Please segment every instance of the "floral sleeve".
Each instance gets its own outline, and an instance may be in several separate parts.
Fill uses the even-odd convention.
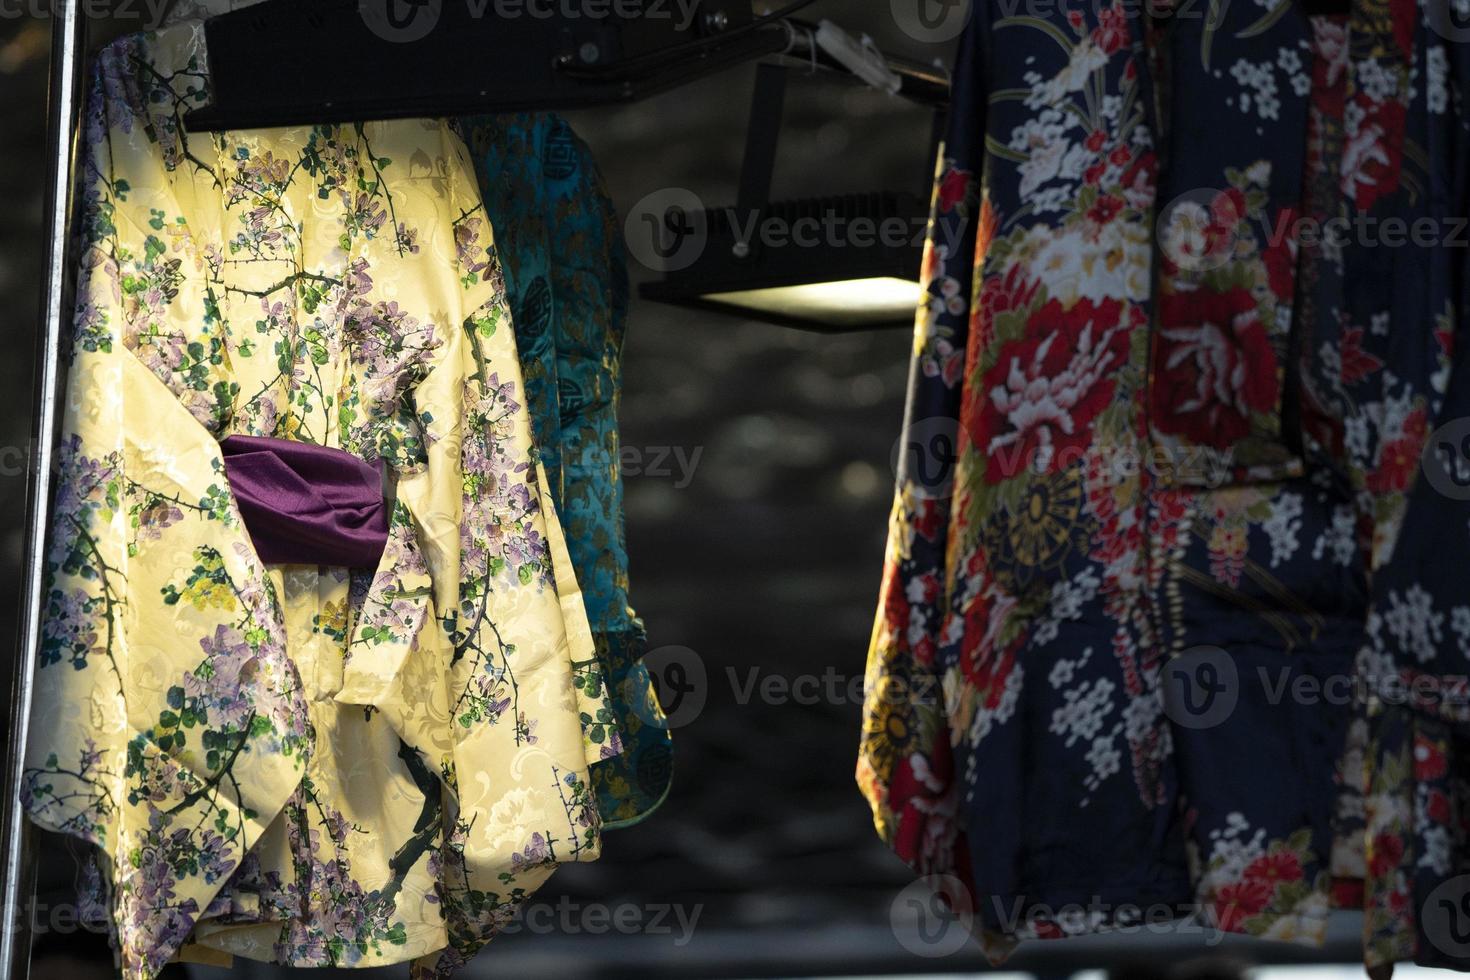
[[[912,363],[877,618],[868,654],[863,731],[857,770],[858,783],[872,807],[878,834],[920,873],[967,873],[964,836],[956,821],[950,733],[944,714],[935,659],[944,618],[949,536],[965,366],[970,339],[974,278],[985,251],[992,216],[980,189],[985,150],[985,94],[970,46],[962,44],[950,124],[939,162],[922,265],[925,296],[916,318]]]
[[[217,307],[193,264],[207,263],[183,221],[141,223],[128,217],[169,183],[164,167],[186,151],[176,132],[159,126],[149,136],[163,147],[156,156],[133,126],[158,101],[156,80],[127,72],[134,52],[125,44],[102,57],[90,95],[80,201],[81,270],[42,599],[41,649],[22,801],[36,824],[94,842],[104,857],[124,976],[151,976],[161,968],[299,782],[311,739],[300,679],[288,655],[276,593],[240,521],[210,428],[230,391],[218,383]],[[185,320],[203,332],[192,344],[180,341]]]
[[[430,750],[445,787],[446,843],[433,858],[451,946],[415,963],[416,976],[446,976],[482,947],[561,862],[594,859],[600,851],[600,821],[587,779],[587,765],[597,755],[585,733],[606,710],[603,686],[555,511],[546,503],[491,231],[478,199],[466,194],[456,209],[455,241],[462,294],[449,302],[460,328],[446,337],[413,394],[423,464],[399,475],[394,531],[420,544],[424,578],[404,585],[428,592],[441,629],[420,633],[409,672],[424,670],[442,677],[448,725],[431,726],[406,699],[390,699],[388,710],[400,713],[408,742]],[[466,153],[457,140],[443,155],[455,169],[450,186],[474,189]],[[369,610],[358,633],[377,629]]]

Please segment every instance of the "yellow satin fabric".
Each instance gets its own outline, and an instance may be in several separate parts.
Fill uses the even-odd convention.
[[[82,213],[84,256],[52,534],[43,645],[27,760],[26,804],[35,822],[98,844],[126,977],[150,978],[174,955],[216,963],[226,953],[296,965],[381,965],[415,959],[417,975],[445,975],[485,943],[560,862],[597,857],[600,825],[586,769],[605,750],[584,731],[606,701],[585,613],[535,452],[493,242],[464,145],[439,121],[409,121],[213,134],[183,132],[181,115],[207,99],[206,51],[197,21],[117,41],[100,56],[87,122]],[[228,490],[217,441],[232,433],[312,441],[389,462],[394,500],[389,543],[377,571],[261,564]]]

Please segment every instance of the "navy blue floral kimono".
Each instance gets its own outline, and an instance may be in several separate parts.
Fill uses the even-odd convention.
[[[858,777],[882,836],[919,872],[948,875],[997,959],[1019,940],[1125,927],[1163,913],[1258,937],[1320,942],[1333,907],[1362,907],[1367,965],[1409,960],[1470,970],[1470,851],[1466,848],[1470,647],[1470,375],[1465,322],[1469,54],[1454,16],[1408,0],[1353,0],[1346,14],[1312,15],[1287,0],[1262,2],[1022,6],[976,3],[960,49],[950,126],[936,181],[900,471],[873,642]]]

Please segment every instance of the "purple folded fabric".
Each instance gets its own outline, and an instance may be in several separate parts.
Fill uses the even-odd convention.
[[[387,541],[387,515],[382,486],[382,463],[371,464],[348,452],[313,444],[280,439],[236,435],[221,440],[226,475],[237,500],[241,515],[262,561],[269,563],[313,564],[359,568],[376,568]]]

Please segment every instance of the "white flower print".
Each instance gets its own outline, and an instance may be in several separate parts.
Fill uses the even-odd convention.
[[[1096,596],[1101,580],[1093,569],[1085,568],[1073,579],[1059,581],[1053,586],[1050,607],[1047,615],[1039,620],[1032,633],[1030,642],[1034,645],[1043,645],[1055,639],[1059,633],[1059,622],[1080,619],[1083,604]],[[1084,659],[1090,653],[1090,649],[1084,652]],[[1060,686],[1054,679],[1053,686]]]
[[[1413,655],[1422,663],[1433,657],[1436,644],[1443,639],[1442,627],[1445,617],[1433,609],[1433,596],[1416,583],[1407,589],[1401,600],[1396,590],[1390,590],[1387,596],[1389,608],[1383,617],[1385,624],[1402,651]]]
[[[1105,720],[1114,707],[1113,697],[1116,687],[1108,678],[1100,678],[1093,682],[1083,683],[1075,689],[1064,692],[1065,706],[1054,710],[1049,730],[1054,734],[1065,736],[1065,745],[1070,747],[1079,739],[1092,740],[1101,731]]]
[[[1431,825],[1420,830],[1420,839],[1425,849],[1418,862],[1418,866],[1429,868],[1438,875],[1450,875],[1452,868],[1452,843],[1448,828],[1441,825]]]
[[[1298,549],[1300,543],[1298,537],[1301,528],[1302,500],[1300,495],[1288,492],[1281,492],[1271,505],[1272,515],[1261,525],[1268,535],[1272,550],[1271,567],[1277,567],[1292,556]]]
[[[1342,505],[1334,508],[1330,524],[1317,539],[1314,545],[1312,554],[1313,560],[1321,560],[1326,554],[1334,564],[1347,568],[1352,564],[1356,551],[1356,528],[1355,515],[1351,506]]]
[[[1075,660],[1067,658],[1058,658],[1048,676],[1049,682],[1054,689],[1060,689],[1071,682],[1075,676],[1076,670],[1086,665],[1090,659],[1093,651],[1090,646],[1085,648],[1079,658]]]
[[[1121,770],[1121,754],[1115,745],[1114,738],[1095,738],[1085,758],[1093,770],[1088,783],[1095,785]]]
[[[1470,606],[1456,606],[1451,608],[1450,619],[1451,628],[1460,639],[1461,646],[1470,651]]]
[[[1426,59],[1426,92],[1428,108],[1431,113],[1442,114],[1446,111],[1449,101],[1448,74],[1448,63],[1445,49],[1441,45],[1428,48]]]
[[[1279,89],[1271,63],[1254,64],[1241,58],[1229,70],[1242,89],[1251,90],[1240,94],[1239,107],[1242,112],[1250,114],[1254,105],[1255,115],[1264,120],[1278,121],[1280,108]]]

